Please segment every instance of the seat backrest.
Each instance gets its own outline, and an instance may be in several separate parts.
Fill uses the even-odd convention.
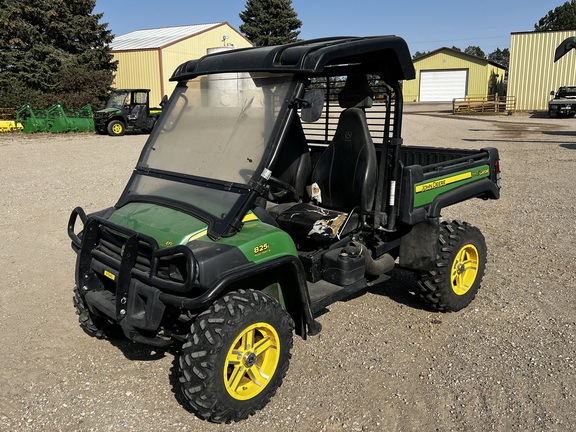
[[[129,118],[131,119],[135,119],[139,117],[142,112],[146,109],[146,106],[141,104],[137,104],[137,105],[132,106],[128,115]]]
[[[291,124],[287,135],[282,145],[277,161],[274,166],[273,171],[273,176],[291,185],[296,189],[297,193],[287,195],[280,201],[287,202],[296,202],[306,195],[306,186],[309,182],[310,176],[312,169],[311,159],[307,142],[299,117],[295,116]]]
[[[372,92],[368,85],[365,76],[350,76],[347,81],[346,85],[339,96],[340,105],[346,108],[340,115],[336,131],[333,140],[318,161],[312,174],[312,196],[318,200],[320,205],[328,208],[347,212],[358,206],[362,212],[368,212],[372,210],[377,180],[377,156],[367,123],[364,108],[372,105]],[[314,190],[315,184],[320,191],[317,195]]]

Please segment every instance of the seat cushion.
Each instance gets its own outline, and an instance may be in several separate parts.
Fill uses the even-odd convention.
[[[281,229],[289,233],[290,235],[297,244],[302,246],[312,243],[326,243],[336,239],[338,235],[342,236],[350,232],[358,226],[359,218],[359,214],[353,213],[346,224],[348,214],[339,211],[327,209],[308,203],[300,203],[288,207],[284,206],[278,206],[280,211],[276,220]],[[274,214],[274,208],[270,212]]]

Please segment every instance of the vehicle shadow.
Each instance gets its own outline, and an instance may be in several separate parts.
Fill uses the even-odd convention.
[[[395,269],[391,274],[391,278],[383,282],[368,288],[369,293],[377,295],[385,296],[398,303],[414,309],[428,311],[435,311],[430,308],[419,298],[418,293],[419,289],[417,283],[416,277],[413,272],[399,269]]]
[[[576,128],[575,130],[567,131],[546,131],[542,132],[543,134],[548,135],[554,136],[558,136],[575,137],[576,135]]]
[[[171,353],[174,349],[170,347],[163,348],[150,346],[131,341],[122,335],[117,337],[108,337],[108,342],[122,352],[125,357],[129,360],[148,361],[153,361],[161,359],[165,357],[167,353]]]
[[[183,388],[179,378],[180,376],[179,360],[182,349],[182,344],[176,340],[172,346],[164,348],[151,347],[143,344],[131,341],[120,335],[116,335],[111,337],[107,337],[107,341],[113,346],[123,353],[128,360],[147,361],[154,361],[159,360],[167,356],[172,356],[171,366],[168,375],[171,390],[175,398],[179,405],[191,414],[196,415],[183,393]]]
[[[530,113],[529,118],[549,118],[548,113],[547,111],[534,111]]]

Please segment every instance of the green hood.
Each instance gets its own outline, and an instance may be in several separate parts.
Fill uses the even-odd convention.
[[[191,237],[203,232],[207,229],[207,224],[199,220],[192,216],[170,208],[152,204],[144,203],[130,203],[114,211],[114,212],[108,219],[109,221],[152,237],[157,241],[160,248],[163,248],[179,244],[186,245]]]
[[[208,224],[188,214],[170,208],[148,203],[129,203],[115,210],[107,219],[111,222],[149,236],[156,240],[160,248],[165,248],[177,245],[185,245],[194,240],[232,246],[239,248],[248,260],[256,263],[270,260],[282,256],[289,255],[298,256],[295,246],[289,235],[282,230],[260,221],[252,212],[248,212],[243,218],[244,226],[239,232],[230,237],[222,238],[215,243],[207,236]]]

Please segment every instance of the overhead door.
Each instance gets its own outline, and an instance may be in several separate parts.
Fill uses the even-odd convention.
[[[421,71],[420,88],[420,96],[419,100],[422,102],[431,101],[435,102],[446,101],[451,101],[455,98],[463,98],[466,96],[467,80],[467,70],[441,70],[439,71]]]

